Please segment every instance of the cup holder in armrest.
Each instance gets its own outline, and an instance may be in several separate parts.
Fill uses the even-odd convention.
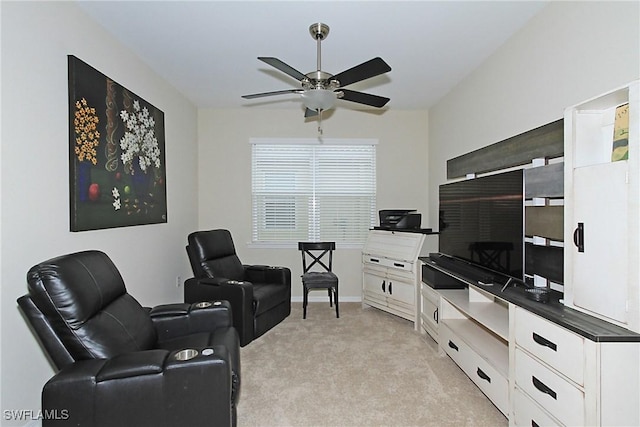
[[[194,307],[199,309],[211,307],[213,305],[211,302],[207,301],[204,301],[194,304]]]
[[[229,280],[225,282],[226,284],[235,285],[243,284],[245,282],[241,281],[233,280]]]
[[[172,357],[176,360],[181,361],[185,361],[190,360],[197,356],[199,354],[198,350],[192,349],[184,349],[178,352]]]

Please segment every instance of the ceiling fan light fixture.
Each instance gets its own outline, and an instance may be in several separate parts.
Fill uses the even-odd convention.
[[[306,90],[301,94],[305,107],[314,111],[331,109],[335,106],[337,97],[335,92],[331,90],[323,89],[313,89],[311,90]]]

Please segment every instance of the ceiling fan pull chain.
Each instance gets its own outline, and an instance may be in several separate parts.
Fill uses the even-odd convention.
[[[323,132],[322,127],[322,112],[324,111],[319,109],[318,112],[318,133],[319,137],[322,136]]]

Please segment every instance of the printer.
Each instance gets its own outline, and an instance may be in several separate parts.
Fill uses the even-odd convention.
[[[421,223],[421,214],[414,210],[379,210],[379,216],[380,226],[377,228],[384,230],[413,230],[420,229]]]

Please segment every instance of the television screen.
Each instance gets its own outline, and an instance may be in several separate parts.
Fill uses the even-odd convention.
[[[439,192],[439,252],[512,277],[523,280],[523,258],[524,186],[522,169],[503,173],[441,185]]]

